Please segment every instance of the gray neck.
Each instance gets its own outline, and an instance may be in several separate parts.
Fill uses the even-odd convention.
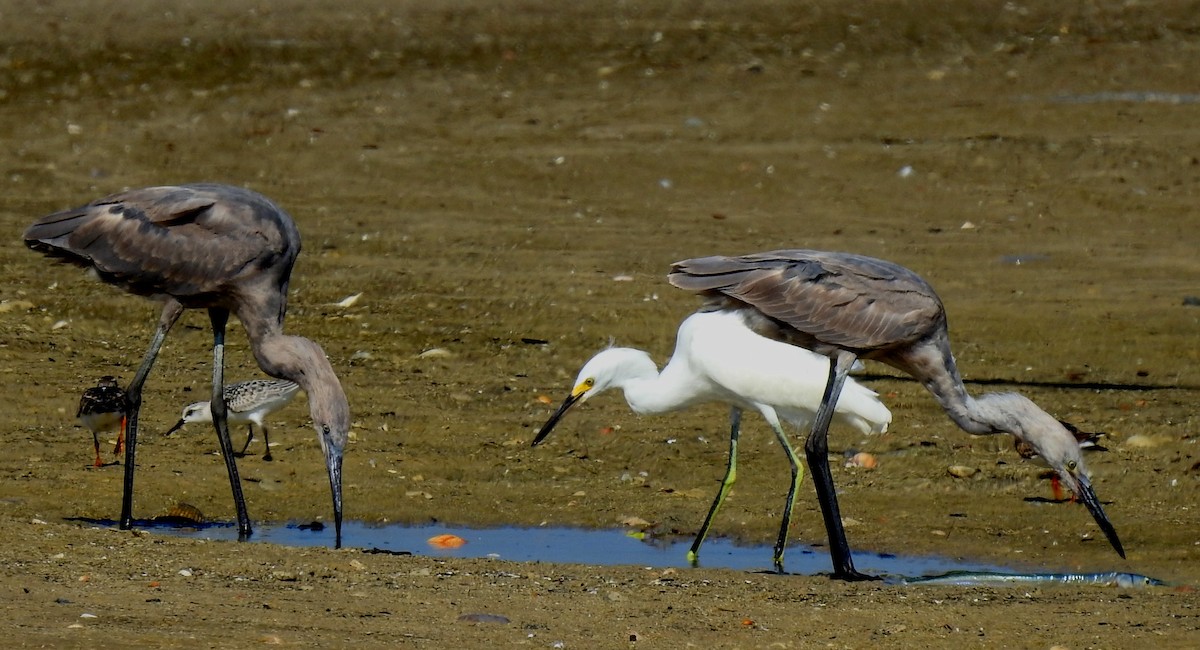
[[[928,339],[906,351],[901,358],[885,359],[891,364],[913,376],[932,394],[951,419],[963,430],[973,434],[1019,433],[1019,418],[1014,417],[1028,407],[1017,403],[1016,397],[1032,406],[1031,402],[1014,394],[991,393],[983,395],[977,399],[967,393],[949,346],[948,336],[943,328]]]

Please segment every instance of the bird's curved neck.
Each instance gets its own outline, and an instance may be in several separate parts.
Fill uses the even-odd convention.
[[[966,432],[974,434],[986,434],[1007,433],[1024,438],[1026,429],[1036,420],[1053,418],[1026,398],[1015,393],[985,393],[976,398],[967,393],[944,332],[928,342],[906,359],[906,367],[902,367],[919,380],[933,395],[951,419]]]
[[[315,411],[319,407],[339,409],[348,409],[346,396],[333,368],[321,347],[307,338],[283,334],[279,328],[259,328],[251,332],[251,346],[259,366],[267,374],[277,378],[291,380],[300,386],[307,394],[311,409]]]
[[[900,355],[879,359],[909,374],[920,382],[935,398],[950,418],[963,430],[973,434],[987,434],[999,432],[994,413],[985,405],[981,407],[980,402],[967,393],[950,348],[948,336],[944,328],[939,328],[932,336],[906,349]]]
[[[923,384],[931,392],[950,418],[964,431],[974,434],[990,434],[1005,431],[999,425],[1000,415],[990,408],[987,399],[977,399],[968,394],[952,361],[948,368],[951,372],[951,376],[940,376],[923,380]]]
[[[699,400],[702,396],[686,372],[679,372],[678,364],[672,362],[661,373],[651,364],[637,374],[626,377],[618,386],[623,389],[626,400],[632,410],[640,414],[653,414],[669,412],[683,408]]]

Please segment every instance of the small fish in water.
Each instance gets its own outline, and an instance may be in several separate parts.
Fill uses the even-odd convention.
[[[994,572],[953,571],[942,575],[912,578],[900,577],[895,584],[914,585],[993,586],[1032,584],[1049,584],[1080,585],[1128,588],[1137,588],[1149,586],[1165,586],[1165,582],[1145,575],[1121,572],[1081,573],[1022,573],[1013,574]]]

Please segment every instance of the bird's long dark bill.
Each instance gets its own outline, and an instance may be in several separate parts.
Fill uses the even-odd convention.
[[[341,548],[342,540],[342,515],[343,511],[342,490],[342,452],[330,450],[326,452],[326,460],[330,483],[334,510],[335,536],[335,548]]]
[[[1121,557],[1126,558],[1125,553],[1116,531],[1104,512],[1099,500],[1090,485],[1081,481],[1077,491],[1077,497],[1083,502],[1090,512],[1112,546]]]
[[[557,410],[538,432],[533,441],[531,446],[535,446],[542,442],[544,438],[548,436],[558,422],[574,404],[578,402],[583,393],[569,395]]]
[[[184,426],[185,422],[183,419],[181,419],[167,431],[163,435],[165,436],[170,435]]]

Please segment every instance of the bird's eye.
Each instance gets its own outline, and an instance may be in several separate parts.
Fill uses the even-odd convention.
[[[329,425],[323,423],[322,427],[322,431],[324,435],[330,435],[331,431]]]
[[[595,382],[594,378],[590,378],[585,379],[583,383],[585,387],[589,389],[593,387]]]
[[[1068,460],[1065,464],[1066,469],[1072,472],[1076,470],[1077,466],[1077,462],[1073,460]]]

